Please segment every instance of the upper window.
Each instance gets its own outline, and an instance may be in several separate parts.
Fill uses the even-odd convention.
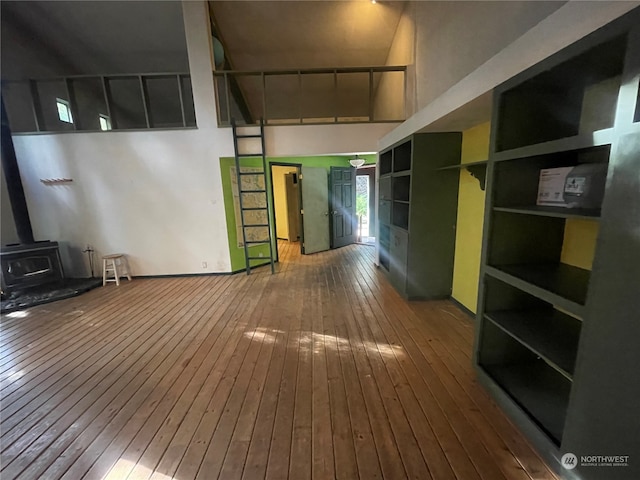
[[[99,114],[99,117],[100,129],[104,131],[110,130],[112,129],[110,117],[106,115],[102,114]]]
[[[73,123],[73,119],[69,102],[60,98],[56,98],[57,109],[58,113],[58,118],[62,121],[68,123]]]

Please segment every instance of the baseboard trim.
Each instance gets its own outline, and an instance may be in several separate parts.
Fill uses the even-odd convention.
[[[476,314],[453,297],[449,297],[449,300],[457,306],[457,307],[474,320],[476,319]]]
[[[132,278],[146,279],[163,278],[179,278],[183,277],[186,278],[190,277],[211,276],[223,276],[234,275],[246,272],[245,268],[240,269],[228,272],[213,272],[195,273],[173,274],[149,275],[132,275]],[[269,265],[270,261],[263,264],[250,266],[253,269]]]

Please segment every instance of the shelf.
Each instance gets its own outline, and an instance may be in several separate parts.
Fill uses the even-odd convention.
[[[394,203],[397,203],[409,205],[410,203],[409,201],[399,200],[393,200]]]
[[[411,177],[410,175],[406,175],[401,177],[394,177],[392,181],[392,187],[391,191],[392,197],[394,201],[403,201],[408,203],[410,198]]]
[[[568,379],[572,379],[574,370],[579,337],[581,328],[580,321],[555,309],[534,309],[536,310],[506,311],[501,311],[486,313],[485,317],[511,336],[540,356],[551,366],[557,370]]]
[[[436,169],[437,171],[448,170],[457,170],[470,167],[482,166],[486,166],[488,164],[488,160],[484,160],[482,161],[472,162],[461,164],[452,165],[438,168]]]
[[[392,156],[393,154],[391,150],[381,153],[379,157],[379,164],[380,176],[386,175],[391,173],[392,169]]]
[[[409,224],[409,202],[394,201],[392,208],[392,224],[404,230],[408,230]]]
[[[581,318],[585,317],[583,313],[589,283],[590,271],[561,263],[559,264],[525,264],[494,266],[486,266],[485,269],[488,274],[552,304],[556,305]]]
[[[541,155],[577,150],[585,149],[593,147],[608,145],[612,143],[614,136],[614,130],[610,128],[605,129],[585,134],[578,135],[526,146],[514,149],[497,152],[493,155],[493,160],[497,162]]]
[[[411,170],[412,154],[412,141],[407,141],[393,149],[393,172],[396,173]]]
[[[402,177],[406,177],[411,175],[411,171],[410,170],[406,170],[406,171],[397,172],[392,174],[393,177],[395,178]]]
[[[552,437],[556,444],[560,444],[562,437],[568,404],[571,383],[562,376],[540,361],[502,365],[480,365],[490,377],[510,396],[517,402],[540,427]],[[545,365],[539,365],[541,362]]]
[[[588,209],[570,208],[541,206],[525,206],[521,207],[494,207],[493,210],[499,212],[523,214],[541,216],[560,218],[568,218],[588,220],[599,220],[600,214],[601,213],[600,209]]]

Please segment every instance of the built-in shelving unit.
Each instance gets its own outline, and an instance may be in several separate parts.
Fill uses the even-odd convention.
[[[451,165],[460,161],[461,133],[426,133],[414,135],[380,153],[379,202],[379,264],[397,290],[407,298],[442,298],[450,295],[452,282],[458,181],[453,175],[443,179],[437,175],[436,169],[444,165]]]
[[[451,165],[446,166],[437,168],[437,170],[459,170],[465,168],[475,167],[480,166],[486,166],[488,162],[488,160],[484,160],[482,161],[470,162],[466,163]]]
[[[509,81],[495,90],[492,140],[487,171],[489,175],[483,245],[480,292],[475,353],[479,378],[559,471],[557,461],[566,450],[581,453],[600,445],[587,428],[586,411],[593,413],[593,399],[605,404],[607,392],[594,390],[599,381],[584,365],[586,361],[596,370],[607,371],[610,359],[601,357],[600,346],[611,341],[605,337],[597,339],[592,332],[629,328],[632,314],[624,305],[611,304],[612,284],[630,301],[640,293],[631,294],[634,268],[618,270],[625,283],[611,272],[604,259],[609,257],[624,262],[613,237],[632,245],[630,229],[639,220],[625,221],[621,212],[630,204],[640,205],[640,187],[631,195],[627,183],[638,183],[637,174],[640,163],[640,134],[628,126],[639,118],[638,92],[628,93],[629,79],[640,77],[637,57],[640,52],[639,16],[637,8],[632,14]],[[586,208],[549,207],[536,204],[541,169],[588,165],[607,174],[605,194]],[[568,221],[588,222],[598,234],[597,248],[585,243],[580,251],[590,252],[593,270],[567,263],[564,254]],[[629,312],[615,319],[603,316],[600,305],[607,303],[613,309]],[[636,178],[625,178],[619,169],[634,170],[630,163],[635,158]],[[600,470],[583,471],[584,478],[603,478]],[[624,109],[618,106],[636,104],[630,116],[623,118]],[[630,262],[638,262],[639,250],[626,252]],[[460,168],[466,165],[444,165],[439,170]],[[588,323],[590,335],[583,333]]]
[[[439,172],[443,172],[452,171],[456,173],[461,169],[465,169],[474,177],[479,181],[481,189],[485,191],[486,175],[486,167],[488,163],[488,160],[482,160],[484,161],[479,161],[463,163],[457,163],[449,165],[441,166],[435,170]]]

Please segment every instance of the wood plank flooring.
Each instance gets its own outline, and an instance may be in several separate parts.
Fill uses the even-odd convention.
[[[362,245],[301,257],[298,244],[281,243],[276,275],[264,266],[247,275],[141,279],[93,290],[81,296],[3,316],[0,333],[1,479],[124,479],[135,480],[246,479],[316,479],[551,480],[557,478],[475,381],[471,361],[473,327],[470,319],[450,302],[403,302],[373,264],[374,248]]]

